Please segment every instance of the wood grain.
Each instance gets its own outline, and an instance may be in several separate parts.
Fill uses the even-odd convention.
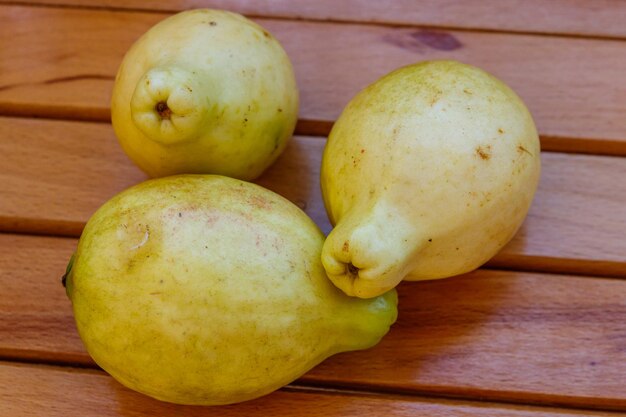
[[[561,150],[626,155],[626,124],[622,122],[626,109],[626,90],[619,88],[626,70],[626,42],[586,39],[430,30],[413,28],[259,19],[284,45],[293,62],[301,92],[300,133],[309,134],[325,133],[354,93],[384,74],[400,66],[428,59],[454,59],[480,66],[506,81],[522,96],[535,116],[540,133],[546,138],[544,149],[551,147]],[[159,13],[118,12],[85,9],[0,6],[0,37],[10,39],[0,52],[0,114],[78,119],[105,120],[109,118],[109,98],[115,73],[124,53],[134,40],[166,15]]]
[[[250,1],[246,0],[177,0],[165,2],[153,0],[22,0],[26,4],[65,5],[84,7],[167,11],[171,12],[200,7],[222,8],[253,16],[274,17],[293,19],[307,19],[327,21],[366,22],[396,25],[412,25],[475,30],[506,31],[533,33],[626,38],[626,4],[619,0],[470,0],[396,0],[392,2],[379,2],[363,0],[347,0],[339,2],[332,0],[305,1],[281,0]],[[15,2],[10,0],[1,0],[6,3]]]
[[[0,173],[0,230],[63,235],[78,236],[87,220],[101,204],[118,192],[148,178],[126,156],[117,142],[110,124],[4,118],[0,118],[0,154],[4,160]],[[293,141],[280,161],[261,178],[257,182],[285,196],[307,212],[327,232],[330,228],[325,212],[319,187],[319,170],[321,151],[325,141],[315,138],[299,137]]]
[[[469,402],[372,395],[294,388],[278,391],[259,399],[235,405],[214,407],[182,406],[157,401],[127,389],[102,372],[45,366],[13,364],[0,362],[0,401],[7,416],[33,416],[64,417],[71,415],[108,417],[125,416],[159,416],[182,415],[192,417],[215,416],[228,417],[257,415],[294,417],[371,416],[398,416],[463,417],[479,415],[485,417],[529,417],[618,416],[614,413],[595,411],[582,411]]]
[[[487,270],[482,270],[462,277],[422,283],[404,283],[399,287],[400,299],[399,319],[390,332],[377,347],[366,351],[341,354],[329,359],[302,378],[301,383],[329,386],[498,400],[626,410],[626,393],[623,388],[626,363],[626,281],[621,280]],[[76,244],[76,240],[51,237],[0,234],[0,288],[4,289],[0,302],[0,357],[94,366],[76,333],[70,303],[60,282],[66,263]]]
[[[12,118],[0,118],[0,153],[3,157],[3,167],[0,171],[0,230],[7,231],[78,236],[87,220],[98,207],[116,193],[147,178],[123,153],[109,125],[97,123],[69,122]],[[626,158],[552,153],[544,153],[542,179],[533,205],[526,222],[516,237],[490,264],[498,267],[626,277],[626,212],[623,208],[626,203],[626,183],[615,178],[626,178]],[[307,212],[326,234],[331,228],[326,215],[319,186],[319,172],[324,142],[322,138],[296,137],[289,145],[284,155],[257,182],[289,199]]]
[[[0,286],[2,293],[0,300],[0,338],[1,342],[0,357],[8,358],[35,360],[56,360],[67,363],[86,363],[85,353],[75,328],[70,303],[61,284],[61,278],[71,255],[76,247],[76,240],[67,238],[16,236],[0,234],[0,245],[2,252],[0,264]]]
[[[543,153],[540,185],[527,219],[516,237],[489,263],[492,267],[626,277],[626,209],[626,181],[618,180],[626,177],[626,158],[554,153]]]
[[[106,200],[118,192],[148,177],[135,167],[122,151],[109,125],[94,123],[49,122],[36,120],[0,118],[0,153],[3,159],[0,180],[3,185],[0,189],[0,224],[8,230],[79,235],[87,218]]]
[[[302,98],[298,133],[324,137],[345,104],[361,88],[396,67],[427,59],[456,59],[483,67],[511,85],[525,100],[536,118],[544,149],[569,153],[543,153],[543,178],[528,219],[514,240],[489,263],[490,268],[452,279],[400,285],[400,319],[375,349],[334,356],[304,376],[296,384],[262,399],[235,406],[214,408],[184,407],[161,403],[126,389],[97,368],[84,349],[73,322],[71,306],[59,281],[77,239],[0,233],[0,360],[0,414],[13,416],[276,415],[385,415],[558,417],[619,415],[601,410],[626,411],[626,281],[607,277],[626,277],[626,167],[626,158],[584,155],[578,153],[626,156],[626,90],[621,87],[626,69],[626,2],[618,0],[435,0],[380,2],[361,0],[321,1],[174,0],[170,2],[128,0],[0,0],[0,63],[0,114],[108,122],[112,80],[125,51],[140,34],[173,11],[200,6],[230,8],[253,16],[282,42],[294,63]],[[146,178],[122,153],[108,124],[0,117],[0,231],[78,236],[92,212],[115,193]],[[285,196],[304,209],[325,232],[330,231],[317,182],[324,139],[299,135],[259,183]],[[34,362],[85,367],[81,369],[18,362]],[[574,275],[555,275],[528,271],[569,273]]]

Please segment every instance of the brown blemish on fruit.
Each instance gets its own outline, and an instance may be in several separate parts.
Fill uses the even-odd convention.
[[[436,90],[438,91],[434,94],[432,96],[429,102],[429,103],[431,107],[435,105],[438,102],[442,95],[442,91],[440,90]]]
[[[270,38],[271,36],[267,31],[263,30],[263,34],[266,38]]]
[[[523,146],[522,145],[518,145],[517,150],[521,153],[526,153],[530,155],[531,156],[533,156],[534,155]]]
[[[278,133],[274,138],[274,145],[272,151],[272,153],[276,151],[278,149],[281,142],[282,133]]]
[[[500,128],[499,127],[498,131],[500,134],[504,134],[504,129]]]
[[[271,202],[261,196],[255,195],[249,198],[248,202],[254,206],[260,208],[267,209],[271,209]]]
[[[485,160],[489,160],[491,156],[491,147],[489,144],[488,146],[482,147],[483,146],[479,146],[475,149],[476,153],[481,159]]]
[[[349,243],[350,242],[346,241],[343,243],[342,250],[342,251],[347,252],[349,252]]]
[[[212,225],[218,221],[219,217],[217,214],[209,214],[208,216],[207,214],[205,221],[207,225],[208,226]]]

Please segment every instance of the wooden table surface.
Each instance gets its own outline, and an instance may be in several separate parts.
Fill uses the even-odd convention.
[[[203,0],[0,0],[0,416],[150,416],[161,415],[220,416],[278,415],[283,416],[608,416],[626,413],[626,30],[626,0],[434,0],[381,2],[361,0],[288,1]],[[59,281],[87,218],[116,192],[147,178],[122,153],[109,122],[109,101],[115,72],[125,51],[140,34],[173,12],[199,6],[225,8],[246,14],[275,34],[292,59],[302,95],[297,135],[279,160],[258,182],[300,205],[327,233],[330,228],[322,203],[318,181],[320,160],[326,134],[346,103],[360,89],[396,67],[427,59],[450,58],[480,66],[512,85],[530,107],[541,135],[543,171],[539,189],[527,220],[515,239],[482,269],[458,278],[400,285],[400,317],[386,338],[374,349],[334,356],[294,383],[262,399],[226,407],[185,407],[162,403],[126,389],[96,367],[84,349],[75,329],[70,304]]]

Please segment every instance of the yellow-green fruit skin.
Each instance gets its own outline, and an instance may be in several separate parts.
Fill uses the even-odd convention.
[[[197,9],[179,13],[165,19],[154,26],[136,41],[126,54],[118,70],[112,95],[111,114],[114,130],[123,149],[138,166],[152,177],[189,173],[220,174],[247,180],[258,177],[282,152],[294,131],[298,109],[298,91],[291,63],[281,45],[267,30],[238,14],[220,10]],[[167,111],[159,113],[159,103],[167,103]]]
[[[103,205],[88,222],[81,237],[68,274],[66,283],[80,337],[96,363],[127,387],[161,400],[183,404],[213,405],[240,402],[264,395],[294,380],[329,356],[339,352],[372,347],[387,332],[397,315],[397,296],[394,290],[376,299],[362,300],[346,296],[327,279],[320,261],[323,234],[304,212],[287,200],[257,185],[225,177],[206,175],[183,175],[148,181],[126,190]]]
[[[360,92],[347,106],[333,127],[324,151],[321,172],[321,183],[325,205],[334,228],[324,244],[322,260],[330,279],[347,294],[363,297],[376,296],[396,286],[400,281],[444,278],[468,272],[480,266],[493,256],[514,236],[529,210],[540,177],[540,144],[533,119],[521,99],[505,84],[481,69],[453,61],[429,61],[401,68],[385,76]]]

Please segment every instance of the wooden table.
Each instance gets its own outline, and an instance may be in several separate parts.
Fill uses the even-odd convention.
[[[359,0],[336,1],[68,0],[0,1],[0,266],[0,416],[32,416],[279,415],[360,416],[607,416],[626,411],[626,39],[626,1],[617,0],[435,0],[382,2]],[[395,67],[427,59],[450,58],[477,65],[501,77],[523,97],[534,115],[543,140],[543,171],[539,190],[525,225],[512,242],[483,269],[459,278],[400,285],[400,318],[386,338],[372,350],[336,355],[285,389],[255,401],[227,407],[183,407],[162,403],[126,389],[95,366],[77,337],[69,302],[59,281],[85,221],[109,196],[146,178],[122,153],[109,123],[109,100],[115,72],[125,51],[140,34],[172,12],[201,5],[232,9],[253,17],[281,41],[293,61],[301,92],[301,108],[297,134],[285,154],[258,182],[298,203],[327,233],[330,228],[324,212],[318,184],[320,158],[326,134],[343,107],[358,90]]]

